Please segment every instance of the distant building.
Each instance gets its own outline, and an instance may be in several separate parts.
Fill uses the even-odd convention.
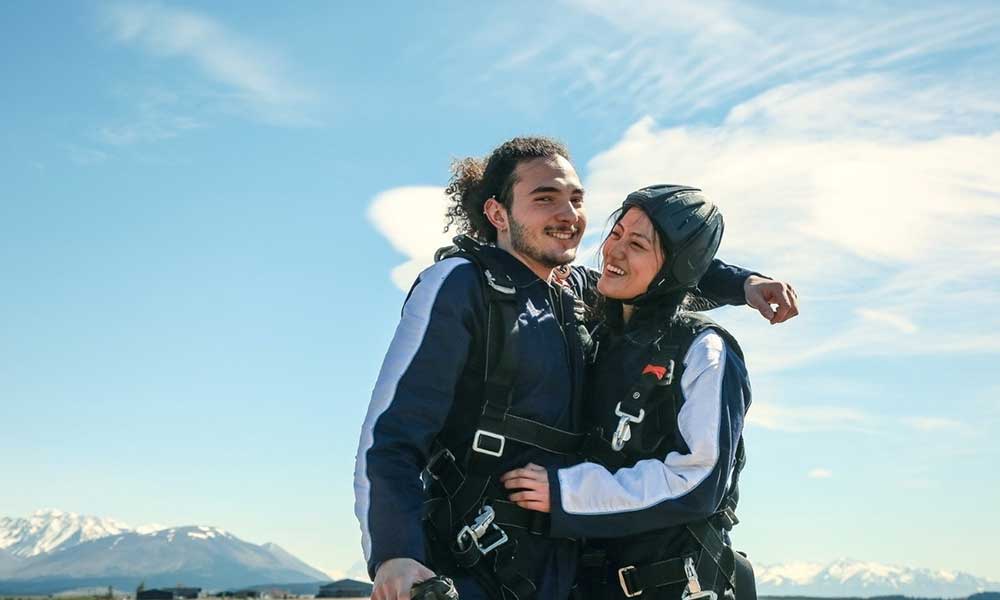
[[[198,598],[201,592],[201,588],[177,587],[175,588],[147,589],[139,591],[136,596],[136,600],[185,600]]]
[[[220,597],[229,598],[245,599],[250,598],[256,599],[261,597],[261,591],[250,589],[243,589],[245,590],[226,591],[219,594]]]
[[[371,595],[373,587],[372,584],[349,579],[344,579],[321,586],[316,598],[350,598],[367,597]]]

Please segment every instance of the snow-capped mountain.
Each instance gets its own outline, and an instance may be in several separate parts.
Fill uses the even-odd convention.
[[[0,577],[4,577],[6,574],[14,571],[20,563],[22,559],[4,550],[0,549]]]
[[[82,516],[75,513],[51,509],[37,511],[27,518],[0,518],[0,550],[5,550],[16,557],[27,558],[44,553],[57,551],[81,543],[132,530],[128,525],[114,520],[91,516]]]
[[[825,565],[816,563],[801,562],[767,566],[755,566],[758,593],[762,595],[793,595],[831,597],[866,597],[884,595],[904,595],[914,597],[953,598],[966,597],[977,592],[1000,590],[1000,584],[968,574],[954,571],[911,568],[843,559]]]
[[[299,572],[311,575],[318,580],[329,580],[329,575],[314,568],[307,564],[276,544],[268,542],[259,546],[269,552],[276,562],[286,568]]]
[[[182,580],[187,584],[208,587],[224,587],[257,583],[293,581],[327,580],[326,575],[310,567],[274,545],[269,548],[246,542],[221,529],[201,526],[189,526],[167,529],[149,534],[128,532],[87,542],[53,553],[37,556],[18,568],[18,577],[22,579],[61,577],[95,577],[105,575],[145,577],[149,581],[157,575],[169,575],[168,581]]]
[[[275,544],[255,545],[217,527],[193,526],[165,528],[149,527],[134,530],[116,521],[75,515],[58,511],[43,511],[27,519],[3,519],[4,528],[0,532],[9,547],[17,547],[25,557],[0,549],[0,593],[28,593],[49,594],[62,590],[98,585],[130,590],[143,580],[147,586],[184,584],[211,589],[220,589],[270,583],[300,583],[330,580],[326,574],[310,566]],[[52,550],[37,552],[30,549],[47,548]],[[85,536],[96,536],[85,541],[79,541]],[[97,536],[101,531],[114,533]]]

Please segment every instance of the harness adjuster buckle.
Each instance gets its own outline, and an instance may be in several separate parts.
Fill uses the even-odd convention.
[[[672,359],[667,362],[667,371],[665,376],[659,381],[658,385],[663,386],[668,386],[672,384],[674,379],[675,367],[674,359],[673,361]]]
[[[480,512],[476,517],[471,525],[467,525],[460,530],[456,538],[456,542],[459,549],[464,550],[468,548],[470,543],[476,546],[480,553],[484,555],[499,547],[508,541],[508,536],[501,528],[494,524],[495,512],[491,506],[484,505]],[[486,537],[493,530],[497,535],[496,539],[484,545],[479,541]]]
[[[681,600],[717,600],[717,595],[715,591],[702,589],[698,577],[693,558],[687,556],[684,560],[684,571],[688,581],[687,585],[681,595]]]
[[[629,582],[629,580],[636,570],[635,566],[631,565],[618,569],[618,577],[620,586],[626,598],[630,598],[638,596],[642,594],[644,590],[640,589],[637,591],[632,591]]]
[[[621,402],[619,402],[615,409],[615,415],[631,423],[640,423],[644,420],[645,414],[644,409],[640,409],[638,415],[633,415],[629,413],[621,411]]]
[[[448,448],[443,448],[431,456],[425,468],[426,472],[435,480],[439,480],[439,467],[446,461],[449,463],[455,463],[455,458]]]
[[[638,424],[644,420],[645,414],[644,409],[640,409],[638,415],[634,415],[621,410],[621,402],[619,402],[615,409],[615,413],[620,419],[612,438],[612,448],[616,451],[621,451],[624,447],[625,443],[631,438],[630,424],[634,423]]]
[[[479,429],[475,433],[472,445],[473,450],[480,453],[500,458],[503,454],[506,440],[504,436],[491,432]],[[496,450],[481,446],[481,442],[483,438],[499,441],[499,444]]]
[[[661,386],[668,386],[673,383],[675,367],[674,360],[671,359],[664,365],[647,364],[642,371],[642,375],[651,374],[656,377],[658,381],[656,385]]]
[[[490,287],[499,292],[506,295],[512,295],[516,293],[515,287],[501,285],[497,280],[495,276],[491,273],[489,269],[484,269],[484,274]],[[509,282],[509,278],[505,278],[505,282]]]
[[[719,525],[724,529],[730,531],[740,522],[733,509],[727,506],[726,508],[713,515],[718,521]]]

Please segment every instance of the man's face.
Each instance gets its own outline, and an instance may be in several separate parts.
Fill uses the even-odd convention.
[[[586,216],[583,206],[583,188],[571,163],[561,155],[550,158],[540,158],[520,163],[515,170],[516,182],[513,188],[512,204],[508,212],[510,226],[508,231],[498,233],[498,245],[505,246],[541,276],[545,272],[544,280],[551,268],[573,262],[586,225]]]

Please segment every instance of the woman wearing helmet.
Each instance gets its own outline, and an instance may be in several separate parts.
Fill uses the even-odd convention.
[[[739,600],[754,597],[752,574],[745,559],[728,545],[728,531],[735,523],[736,485],[743,458],[741,439],[744,415],[750,403],[750,388],[741,350],[730,334],[706,318],[684,310],[684,299],[711,263],[723,235],[723,220],[717,208],[692,187],[656,185],[631,193],[613,218],[615,225],[601,247],[603,266],[597,286],[603,298],[598,307],[596,362],[589,372],[583,420],[619,453],[602,464],[587,462],[561,469],[546,469],[533,465],[507,472],[502,478],[514,501],[523,508],[550,513],[552,535],[588,539],[578,585],[583,598],[621,598],[630,597],[709,600],[738,591]]]

